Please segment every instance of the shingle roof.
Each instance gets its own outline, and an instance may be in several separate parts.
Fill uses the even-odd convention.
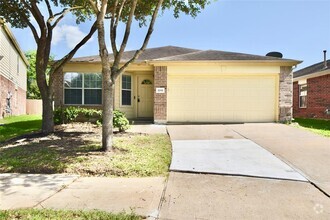
[[[304,68],[293,73],[293,77],[295,78],[311,74],[317,72],[321,71],[328,70],[330,69],[330,59],[328,60],[327,61],[327,68],[324,68],[324,61],[320,62]]]
[[[154,60],[155,59],[172,56],[185,54],[194,52],[199,51],[199,50],[187,48],[171,46],[166,46],[162,47],[154,48],[147,49],[142,53],[136,61]],[[90,56],[74,58],[70,61],[73,62],[100,62],[101,60],[99,55],[94,55],[96,56]],[[134,54],[137,51],[133,50],[135,51],[130,51],[124,52],[122,59],[122,61],[127,61],[131,58],[132,58]],[[111,54],[110,58],[111,60],[113,56]]]
[[[241,53],[231,52],[212,50],[206,50],[204,51],[199,51],[191,53],[186,54],[167,57],[156,59],[154,60],[165,61],[194,61],[203,60],[207,61],[220,60],[281,60],[294,61],[292,60],[291,60],[279,58],[267,56],[263,56],[248,54]]]
[[[135,62],[148,61],[210,61],[233,60],[245,60],[283,61],[291,61],[299,63],[301,62],[296,60],[278,58],[274,57],[267,56],[263,56],[248,54],[232,52],[221,51],[213,50],[198,50],[194,49],[171,46],[165,46],[167,47],[162,47],[146,49],[142,54]],[[96,56],[91,56],[75,58],[72,59],[71,62],[101,62],[100,58],[97,54]],[[123,53],[122,61],[124,62],[130,59],[134,55],[135,51],[128,51]]]

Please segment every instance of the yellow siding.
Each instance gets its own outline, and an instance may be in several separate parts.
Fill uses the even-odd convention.
[[[210,64],[206,65],[184,65],[168,66],[168,74],[171,75],[190,74],[188,75],[197,74],[205,74],[209,75],[218,74],[236,74],[240,75],[245,74],[276,74],[280,73],[280,66],[248,65],[241,65],[243,64],[237,65],[223,65]]]

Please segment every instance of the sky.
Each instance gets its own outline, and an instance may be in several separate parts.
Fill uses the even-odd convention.
[[[167,10],[157,19],[153,34],[147,47],[151,48],[170,45],[205,50],[209,49],[263,55],[271,51],[278,51],[282,53],[284,58],[295,59],[305,61],[296,68],[299,69],[323,61],[323,50],[328,50],[328,59],[330,59],[330,0],[261,0],[257,1],[243,0],[211,0],[212,2],[195,18],[182,14],[177,20],[173,16],[173,12]],[[55,30],[52,47],[52,54],[58,59],[65,55],[89,31],[92,22],[76,25],[74,17],[68,15]],[[14,34],[24,51],[31,50],[36,48],[30,29],[13,29]],[[131,37],[126,49],[133,50],[140,47],[144,38],[147,28],[140,28],[136,23],[132,30]],[[90,41],[79,50],[75,57],[97,55],[98,51],[97,35],[95,34]],[[124,32],[123,24],[119,28],[119,33]],[[119,35],[117,39],[119,43],[123,35]],[[109,34],[108,25],[106,25],[108,36]]]

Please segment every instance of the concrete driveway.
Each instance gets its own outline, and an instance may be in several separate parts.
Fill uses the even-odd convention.
[[[182,172],[171,172],[169,178],[160,212],[160,219],[307,219],[330,219],[330,174],[329,170],[330,164],[330,139],[319,136],[304,130],[281,124],[268,123],[262,124],[210,125],[195,125],[167,126],[173,145],[173,159],[171,169]],[[296,180],[282,177],[275,179],[268,174],[277,170],[281,175],[289,173],[299,176]],[[217,168],[222,172],[211,171],[210,173],[218,173],[227,175],[218,175],[202,174],[201,170],[194,171],[196,167]],[[236,145],[241,145],[240,140],[251,144],[249,150],[243,151]],[[252,166],[247,170],[254,171],[254,175],[245,175],[239,172],[246,170],[248,166]],[[262,177],[256,173],[261,170],[267,174]],[[188,174],[184,171],[187,167],[191,169]],[[273,166],[285,168],[272,170]],[[225,167],[228,160],[232,167]],[[216,143],[221,142],[213,146],[205,143]],[[307,178],[307,183],[299,178]],[[222,157],[218,155],[222,153],[226,155]],[[230,145],[225,148],[223,143]],[[178,145],[180,141],[185,144]],[[189,148],[194,150],[187,152]],[[245,164],[239,160],[245,160]],[[183,163],[186,167],[180,167]],[[271,168],[265,171],[265,167]],[[238,168],[234,166],[239,164]]]
[[[170,171],[179,171],[205,173],[222,174],[248,176],[265,178],[286,179],[290,180],[307,181],[304,177],[288,165],[260,146],[252,141],[244,137],[230,128],[224,125],[184,125],[180,126],[168,126],[168,131],[171,138],[173,153]]]

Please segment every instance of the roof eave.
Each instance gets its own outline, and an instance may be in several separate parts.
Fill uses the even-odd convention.
[[[240,64],[241,63],[252,63],[271,64],[276,64],[286,66],[294,66],[299,64],[303,62],[304,61],[294,60],[197,60],[181,61],[177,60],[173,61],[169,60],[152,60],[147,62],[150,64],[156,65],[163,64],[169,64],[188,63],[231,63],[235,64],[234,63]]]
[[[293,81],[295,82],[301,80],[317,77],[322,76],[329,74],[330,74],[330,69],[325,69],[327,70],[323,70],[308,74],[300,76],[295,77],[294,75],[293,77]]]

